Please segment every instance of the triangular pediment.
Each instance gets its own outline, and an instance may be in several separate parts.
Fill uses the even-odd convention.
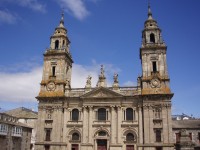
[[[120,97],[124,96],[120,94],[107,88],[103,87],[98,87],[100,88],[96,88],[89,92],[81,96],[81,98],[112,98]]]

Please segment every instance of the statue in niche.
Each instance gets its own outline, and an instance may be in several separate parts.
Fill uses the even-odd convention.
[[[66,83],[65,89],[66,87],[66,89],[70,89],[71,88],[70,83],[70,82],[67,78]]]
[[[51,119],[51,114],[48,114],[48,119]]]

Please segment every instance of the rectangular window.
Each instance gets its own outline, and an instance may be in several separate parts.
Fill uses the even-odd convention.
[[[191,141],[192,139],[192,133],[189,133],[189,137]]]
[[[50,141],[51,131],[51,129],[46,129],[46,136],[45,140],[48,141]]]
[[[7,134],[8,130],[8,125],[4,124],[0,124],[0,133],[5,134]]]
[[[12,135],[15,136],[22,136],[22,127],[18,127],[16,126],[12,128]]]
[[[153,61],[152,64],[153,68],[153,72],[157,72],[157,65],[156,61]]]
[[[180,141],[180,133],[176,133],[176,143],[179,143]]]
[[[107,112],[105,108],[101,108],[99,109],[98,110],[98,120],[103,120],[101,121],[106,120],[107,120]]]
[[[55,71],[56,67],[54,65],[52,68],[52,76],[55,76]]]
[[[161,130],[156,130],[155,133],[156,138],[156,142],[161,142]]]

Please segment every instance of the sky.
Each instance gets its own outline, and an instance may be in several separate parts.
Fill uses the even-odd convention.
[[[12,109],[18,107],[25,107],[36,110],[38,103],[35,97],[39,94],[40,83],[42,76],[43,56],[44,50],[50,46],[50,37],[59,23],[62,10],[64,10],[65,26],[68,31],[68,36],[71,42],[70,47],[70,51],[74,60],[72,76],[72,87],[84,87],[88,75],[92,75],[92,85],[96,86],[98,75],[100,71],[100,65],[104,64],[108,84],[111,85],[113,81],[113,74],[118,72],[119,78],[120,86],[136,86],[137,76],[141,75],[141,64],[139,56],[139,49],[141,45],[141,33],[144,27],[144,22],[147,18],[147,12],[148,0],[47,0],[0,0],[0,99],[0,105],[1,111]],[[184,113],[196,117],[200,118],[200,110],[199,112],[200,100],[199,96],[200,90],[200,71],[199,67],[200,63],[199,59],[200,51],[199,47],[200,23],[199,17],[200,13],[200,0],[151,0],[150,2],[154,20],[157,20],[159,26],[162,30],[162,35],[165,42],[168,47],[167,52],[167,59],[171,90],[174,94],[172,101],[172,114],[180,114]]]

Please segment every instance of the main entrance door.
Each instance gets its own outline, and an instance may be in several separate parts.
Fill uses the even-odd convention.
[[[107,140],[99,140],[101,139],[97,140],[97,150],[107,150]]]
[[[126,148],[126,150],[134,150],[134,145],[127,145]]]
[[[80,150],[78,148],[78,144],[72,144],[72,149],[70,150]]]

